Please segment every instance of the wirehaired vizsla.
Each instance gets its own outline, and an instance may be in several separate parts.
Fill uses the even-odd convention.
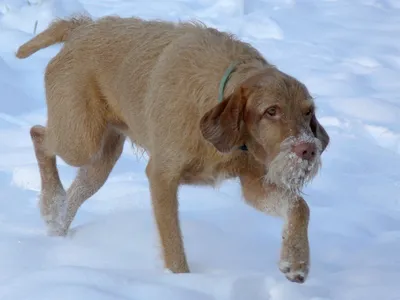
[[[281,216],[285,221],[282,234],[280,269],[290,281],[301,283],[306,280],[309,269],[309,249],[308,234],[309,208],[300,194],[301,189],[317,174],[321,164],[321,154],[329,144],[329,136],[316,118],[314,101],[305,85],[272,65],[254,48],[231,35],[195,22],[176,23],[159,21],[148,21],[137,18],[106,17],[96,20],[83,16],[56,20],[45,30],[20,47],[16,55],[20,58],[25,58],[41,49],[57,43],[63,43],[62,49],[48,64],[45,74],[45,86],[47,106],[47,123],[45,127],[38,125],[32,127],[31,134],[41,176],[40,212],[48,226],[49,234],[65,235],[81,204],[101,188],[121,154],[126,137],[148,153],[149,157],[146,173],[149,180],[153,208],[161,243],[165,267],[176,273],[189,272],[179,221],[177,191],[180,184],[213,184],[220,178],[239,178],[245,201],[255,208],[267,214]],[[56,164],[56,155],[69,164],[80,168],[72,185],[65,191],[60,181]]]

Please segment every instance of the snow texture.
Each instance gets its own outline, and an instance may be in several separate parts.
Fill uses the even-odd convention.
[[[151,0],[0,0],[0,191],[0,300],[65,300],[70,299],[123,300],[213,300],[400,300],[400,125],[400,2],[396,0],[273,0]],[[152,213],[148,185],[144,171],[147,157],[137,157],[128,143],[108,182],[79,211],[68,238],[48,237],[37,204],[40,180],[29,132],[30,125],[44,124],[46,112],[43,83],[43,74],[46,64],[59,50],[59,44],[42,50],[25,60],[17,60],[14,55],[17,47],[45,28],[53,18],[66,16],[84,11],[96,17],[112,14],[171,20],[199,19],[222,30],[229,30],[256,47],[274,64],[303,81],[316,99],[318,117],[331,136],[331,144],[323,155],[321,171],[316,179],[305,188],[305,197],[311,208],[310,230],[311,268],[308,281],[302,285],[289,282],[279,270],[278,262],[283,221],[257,212],[242,201],[238,181],[225,181],[217,190],[210,187],[183,187],[180,191],[182,229],[192,274],[172,274],[164,271]],[[68,186],[74,178],[76,170],[58,160],[63,185]]]

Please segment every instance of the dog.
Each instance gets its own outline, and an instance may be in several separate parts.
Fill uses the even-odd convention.
[[[291,282],[304,283],[308,275],[310,258],[308,237],[309,207],[301,195],[301,189],[316,176],[321,166],[321,155],[329,144],[329,136],[316,117],[316,105],[306,86],[295,78],[281,71],[274,65],[268,62],[258,50],[231,34],[209,27],[198,21],[176,22],[107,16],[94,20],[87,16],[73,16],[54,20],[47,29],[19,47],[16,56],[23,59],[43,48],[59,43],[63,44],[61,50],[49,62],[44,73],[47,111],[47,126],[35,125],[30,130],[41,178],[40,212],[47,225],[49,235],[65,236],[81,204],[94,194],[102,187],[120,156],[126,139],[150,155],[145,173],[149,181],[152,206],[160,239],[165,267],[174,273],[190,273],[184,248],[179,220],[177,192],[180,184],[213,185],[220,179],[238,178],[245,202],[263,213],[281,217],[284,221],[279,268]],[[69,165],[79,168],[76,178],[66,191],[61,183],[56,166],[57,155]]]

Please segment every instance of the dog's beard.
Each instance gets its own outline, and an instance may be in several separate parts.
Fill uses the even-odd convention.
[[[279,154],[270,162],[265,179],[266,183],[274,184],[279,188],[290,193],[299,194],[304,186],[310,182],[317,174],[321,165],[321,151],[322,147],[321,142],[312,135],[304,133],[297,137],[290,137],[284,140],[281,144]],[[316,153],[313,159],[309,161],[303,159],[297,156],[292,150],[293,146],[302,142],[306,142],[315,143],[316,147]]]

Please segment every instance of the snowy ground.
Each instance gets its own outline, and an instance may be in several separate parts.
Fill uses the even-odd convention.
[[[400,132],[400,2],[396,0],[298,0],[151,0],[0,0],[0,191],[0,299],[15,300],[85,299],[108,300],[122,299],[227,300],[377,300],[400,300]],[[39,186],[39,176],[29,136],[29,126],[45,122],[43,71],[47,62],[58,50],[59,46],[48,48],[25,60],[17,60],[14,55],[15,48],[33,36],[36,20],[38,33],[56,16],[64,16],[85,10],[96,17],[108,14],[175,20],[196,17],[223,30],[230,30],[261,50],[269,60],[306,83],[316,98],[319,106],[318,116],[331,136],[331,145],[324,156],[324,165],[319,177],[305,190],[311,209],[310,237],[312,265],[309,279],[303,286],[288,282],[277,269],[282,221],[261,214],[248,207],[241,201],[238,183],[234,181],[225,183],[219,190],[203,187],[185,187],[180,191],[182,224],[189,262],[193,273],[182,275],[167,274],[163,272],[151,210],[147,180],[144,175],[145,158],[136,157],[129,144],[105,186],[81,208],[73,225],[71,237],[65,239],[47,237],[36,205]],[[72,181],[76,170],[60,163],[61,178],[66,186]]]

